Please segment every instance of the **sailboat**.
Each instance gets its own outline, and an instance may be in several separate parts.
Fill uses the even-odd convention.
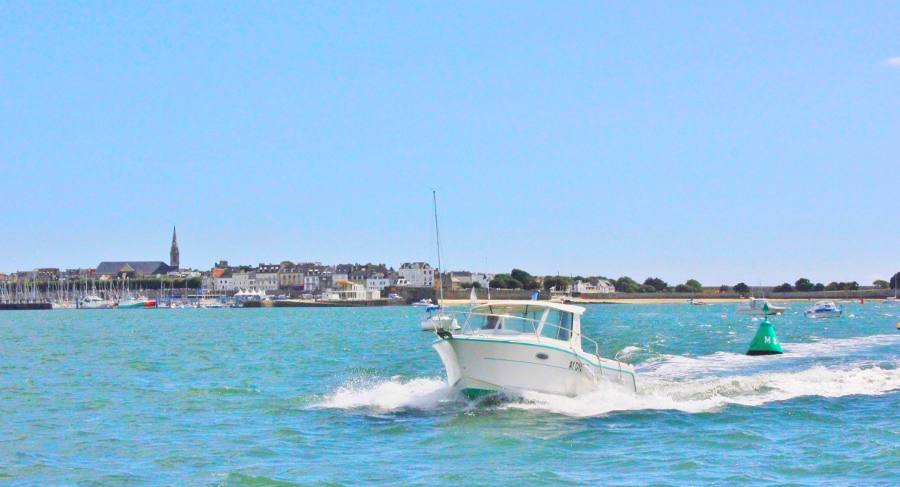
[[[437,247],[438,268],[439,290],[439,297],[436,310],[429,309],[429,316],[420,322],[421,331],[454,330],[459,330],[460,326],[454,317],[449,315],[444,312],[443,282],[440,278],[440,274],[443,270],[441,258],[440,243],[436,197],[436,191],[433,191],[433,200],[434,218]],[[432,314],[432,310],[437,312]]]

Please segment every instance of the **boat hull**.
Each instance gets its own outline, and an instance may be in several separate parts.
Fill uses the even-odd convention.
[[[627,369],[610,366],[566,348],[542,344],[466,337],[454,337],[435,341],[434,346],[445,367],[449,384],[469,396],[479,395],[492,391],[506,391],[510,392],[533,391],[568,396],[576,396],[594,391],[607,386],[621,387],[626,390],[635,390],[634,373]]]
[[[749,308],[738,308],[737,313],[740,314],[755,316],[766,316],[779,315],[783,314],[786,309],[785,307],[770,306],[768,312],[761,309]]]
[[[812,319],[821,318],[834,318],[842,316],[842,309],[837,311],[822,311],[818,312],[812,311],[806,311],[805,314],[808,318],[814,318]]]

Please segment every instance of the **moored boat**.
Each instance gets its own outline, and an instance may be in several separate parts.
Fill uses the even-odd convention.
[[[116,307],[120,309],[135,309],[152,308],[156,307],[156,301],[142,296],[135,298],[130,298],[123,300],[118,303]]]
[[[839,307],[832,301],[820,301],[815,303],[812,307],[808,308],[804,313],[808,318],[823,318],[838,317],[842,315],[843,309]]]
[[[576,396],[609,387],[617,387],[636,392],[635,374],[632,367],[619,361],[600,357],[598,342],[582,334],[581,317],[585,311],[583,307],[546,301],[495,301],[473,307],[470,311],[461,313],[459,321],[463,323],[460,332],[437,329],[438,338],[433,344],[445,367],[448,383],[470,397],[497,391],[532,391],[569,396]]]
[[[78,304],[79,309],[109,309],[113,308],[113,303],[100,297],[96,295],[86,295]]]
[[[767,299],[761,298],[752,298],[751,296],[748,303],[737,308],[737,313],[758,316],[766,316],[783,314],[787,307],[772,305]]]

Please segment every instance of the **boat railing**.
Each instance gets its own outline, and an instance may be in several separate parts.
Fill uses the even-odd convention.
[[[496,329],[492,328],[473,327],[472,317],[497,318],[498,320],[512,320],[527,323],[531,329],[527,331],[522,331],[519,333],[533,333],[538,339],[543,338],[550,338],[540,334],[539,330],[542,320],[507,314],[467,312],[460,311],[458,312],[449,312],[444,314],[455,315],[463,317],[461,326],[462,332],[476,335],[482,332]],[[585,352],[592,354],[600,361],[605,359],[600,354],[600,347],[598,342],[592,338],[582,333],[574,333],[572,329],[548,322],[544,322],[544,328],[548,327],[557,330],[557,337],[559,332],[563,332],[573,338],[580,340],[581,349]],[[621,362],[617,359],[616,360],[621,370]],[[586,341],[590,348],[584,346]]]

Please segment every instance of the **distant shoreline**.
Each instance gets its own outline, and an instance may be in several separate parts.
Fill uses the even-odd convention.
[[[577,304],[687,304],[687,298],[657,298],[573,298],[565,300],[568,303],[579,305]],[[859,297],[843,298],[825,298],[821,297],[799,298],[788,298],[774,297],[768,299],[773,302],[813,302],[822,300],[859,301]],[[698,297],[697,300],[709,304],[723,304],[748,302],[747,298],[714,298]],[[444,304],[448,306],[455,306],[468,305],[471,301],[467,299],[445,299]],[[883,300],[880,298],[871,298],[865,297],[865,301],[873,301],[877,302]],[[478,299],[479,304],[487,303],[489,301],[482,299]]]

